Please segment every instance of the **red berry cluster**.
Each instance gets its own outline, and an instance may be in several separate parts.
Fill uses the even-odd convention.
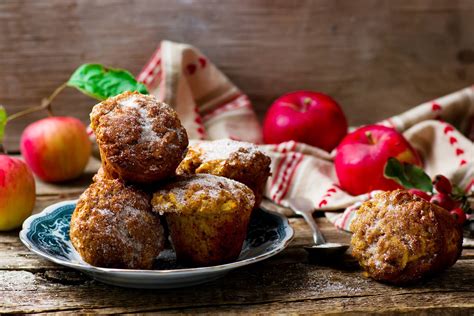
[[[450,181],[446,177],[441,175],[437,175],[433,181],[433,185],[436,192],[432,194],[419,189],[413,189],[407,190],[411,193],[420,197],[425,200],[438,205],[449,211],[460,225],[464,224],[467,218],[466,214],[462,207],[463,205],[463,199],[458,196],[455,196],[453,192],[453,187]]]

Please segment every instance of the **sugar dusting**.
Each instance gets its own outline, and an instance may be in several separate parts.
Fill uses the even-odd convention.
[[[142,104],[138,102],[138,99],[136,95],[132,95],[132,96],[126,99],[120,101],[120,106],[123,108],[135,109],[138,113],[140,118],[141,134],[141,142],[149,142],[156,141],[158,137],[156,133],[153,130],[153,118],[148,117],[148,112],[146,108]]]
[[[140,258],[140,254],[143,247],[142,243],[131,236],[128,227],[129,222],[133,221],[138,222],[142,222],[146,211],[137,209],[127,205],[116,212],[114,212],[108,209],[95,209],[96,215],[93,212],[89,218],[89,223],[93,226],[101,222],[96,220],[94,217],[99,216],[107,221],[107,225],[99,227],[103,229],[105,234],[114,238],[118,244],[125,245],[126,248],[131,250],[132,255],[136,259]],[[103,252],[113,252],[114,244],[107,245],[105,242],[102,247]]]
[[[174,183],[169,187],[165,189],[157,191],[155,194],[164,195],[173,195],[177,203],[183,205],[187,203],[190,195],[194,197],[198,196],[204,199],[211,199],[209,200],[219,199],[223,192],[226,191],[235,197],[242,197],[249,200],[250,205],[254,203],[252,195],[245,194],[245,189],[249,190],[241,183],[228,178],[221,177],[209,174],[198,174],[186,177]],[[162,209],[158,210],[158,212],[163,213]]]
[[[35,275],[33,273],[26,271],[14,271],[16,270],[10,271],[6,270],[0,274],[0,284],[2,284],[2,291],[36,291],[38,288],[38,284],[37,284]],[[2,297],[1,303],[9,303],[4,301],[4,298]],[[13,303],[18,303],[17,301]]]
[[[201,188],[193,193],[196,195],[202,195],[207,196],[212,199],[217,199],[219,196],[221,191],[224,189],[228,191],[235,196],[239,194],[242,190],[243,185],[236,181],[227,178],[215,176],[210,174],[199,174],[191,177],[185,180],[180,181],[180,183],[170,191],[174,193],[178,202],[184,204],[186,201],[185,197],[185,193],[192,187],[198,187]]]
[[[202,154],[201,158],[204,162],[208,161],[223,160],[228,159],[231,154],[239,152],[239,159],[244,160],[250,160],[256,153],[260,152],[257,146],[251,143],[236,141],[229,139],[221,139],[219,140],[202,142],[194,146],[202,150]]]
[[[122,107],[131,108],[140,109],[140,105],[136,102],[137,100],[137,99],[136,95],[133,95],[127,99],[121,100],[120,104]]]
[[[350,297],[359,293],[365,293],[374,287],[373,281],[360,276],[358,271],[355,271],[348,265],[341,264],[341,271],[333,266],[316,265],[304,263],[292,264],[291,270],[287,270],[285,278],[276,279],[271,270],[263,273],[262,276],[273,285],[292,290],[297,295],[301,295],[302,298],[309,297],[313,298],[317,297],[322,299],[327,298],[337,298]],[[279,265],[278,269],[282,269]]]
[[[107,209],[98,209],[97,212],[98,212],[103,216],[114,216],[114,214],[111,210]]]

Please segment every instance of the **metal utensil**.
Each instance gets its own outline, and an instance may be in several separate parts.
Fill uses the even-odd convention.
[[[312,215],[314,210],[313,203],[309,199],[300,197],[288,200],[290,208],[297,214],[302,216],[311,228],[313,232],[314,245],[306,246],[304,247],[308,253],[324,257],[343,255],[350,246],[346,244],[334,243],[328,243],[325,239]]]

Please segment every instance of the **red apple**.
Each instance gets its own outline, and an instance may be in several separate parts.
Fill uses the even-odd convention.
[[[402,187],[394,181],[384,177],[384,168],[387,161],[390,157],[394,157],[400,161],[421,166],[421,161],[417,153],[403,136],[395,130],[389,127],[374,125],[370,125],[358,129],[347,135],[341,142],[337,148],[335,160],[335,169],[341,186],[344,190],[353,195],[357,195],[369,192],[373,190],[393,190]]]
[[[48,182],[57,182],[70,180],[79,176],[83,171],[89,159],[91,152],[91,144],[87,134],[85,125],[77,119],[72,117],[50,117],[35,122],[29,125],[24,131],[21,138],[21,152],[27,163],[34,173],[41,179]]]
[[[335,148],[340,141],[347,133],[348,124],[344,114],[337,102],[330,97],[321,93],[309,91],[298,91],[286,94],[277,99],[271,106],[266,115],[263,126],[263,132],[264,142],[273,144],[291,140],[305,143],[329,151]]]
[[[28,216],[32,213],[35,203],[35,182],[32,174],[29,168],[22,160],[1,154],[0,157],[0,231],[4,231],[13,229],[19,227]]]

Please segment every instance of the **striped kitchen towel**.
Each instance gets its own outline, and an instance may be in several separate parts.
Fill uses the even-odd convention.
[[[150,92],[161,100],[175,108],[190,139],[210,139],[227,138],[257,143],[261,143],[262,137],[259,123],[249,99],[213,64],[197,49],[190,45],[166,41],[163,41],[136,79],[145,84]]]
[[[402,114],[385,120],[379,123],[396,129],[401,132],[422,157],[425,171],[432,177],[438,174],[444,175],[467,192],[474,190],[474,149],[473,142],[459,131],[463,130],[466,134],[472,133],[474,113],[474,87],[470,87],[436,100],[422,104]],[[340,229],[348,230],[356,211],[362,202],[373,197],[376,191],[356,196],[350,195],[339,186],[333,163],[335,151],[329,153],[320,149],[307,145],[290,141],[277,145],[266,145],[262,146],[272,158],[272,171],[273,175],[266,187],[266,197],[279,205],[286,206],[289,198],[300,196],[307,197],[313,201],[315,209],[326,212],[326,217]]]
[[[262,140],[260,127],[248,97],[244,94],[197,49],[189,45],[163,41],[139,75],[137,79],[147,85],[150,92],[176,109],[191,139],[213,139],[228,138],[258,143]],[[379,123],[392,127],[403,133],[408,140],[420,153],[424,161],[425,170],[429,175],[444,174],[456,184],[467,190],[472,190],[474,181],[473,143],[459,131],[471,134],[474,114],[474,88],[470,87],[441,98],[420,105],[400,115],[385,120]],[[272,159],[272,175],[267,184],[265,192],[266,197],[279,205],[286,206],[289,198],[303,196],[313,200],[315,209],[325,211],[328,218],[339,228],[347,230],[355,211],[362,202],[373,196],[374,192],[352,197],[339,186],[333,163],[335,152],[329,153],[323,150],[304,144],[291,141],[275,145],[262,145],[261,147]]]

